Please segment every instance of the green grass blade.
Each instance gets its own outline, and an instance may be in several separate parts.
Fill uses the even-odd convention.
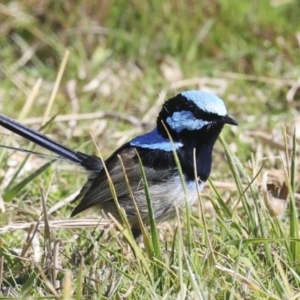
[[[6,201],[11,201],[24,187],[34,179],[37,177],[47,169],[55,160],[51,160],[53,161],[48,162],[32,173],[29,176],[24,179],[19,183],[10,189],[4,192],[3,199]]]
[[[145,171],[140,157],[138,153],[136,151],[139,162],[140,169],[144,186],[145,194],[147,203],[149,220],[151,232],[151,236],[153,245],[153,249],[155,258],[159,260],[161,259],[161,255],[160,246],[156,224],[154,213],[151,200],[151,196],[149,192],[149,188]]]
[[[298,211],[295,200],[294,196],[295,192],[295,183],[296,161],[296,144],[297,144],[295,131],[294,131],[292,148],[291,159],[290,164],[291,162],[290,171],[290,185],[289,183],[290,189],[290,237],[295,238],[299,238],[299,228]],[[298,262],[300,258],[300,250],[299,243],[296,243],[292,241],[290,245],[290,249],[292,257],[292,262],[296,264],[298,264]],[[297,267],[298,270],[300,270],[300,267]]]

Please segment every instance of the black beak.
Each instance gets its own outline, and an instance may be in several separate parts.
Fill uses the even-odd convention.
[[[225,124],[233,125],[237,126],[238,124],[235,120],[227,115],[223,117],[222,117],[220,121],[224,123]]]

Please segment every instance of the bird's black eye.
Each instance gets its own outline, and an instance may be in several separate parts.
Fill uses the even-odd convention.
[[[195,117],[197,119],[210,122],[215,121],[219,118],[219,116],[213,113],[209,113],[202,110],[198,108],[196,109],[194,109],[193,114]]]

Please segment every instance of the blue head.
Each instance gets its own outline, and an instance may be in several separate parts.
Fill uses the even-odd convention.
[[[181,93],[165,102],[157,120],[157,127],[159,132],[166,137],[166,132],[164,125],[175,140],[180,140],[185,136],[190,136],[190,135],[200,131],[207,132],[208,130],[212,130],[217,127],[221,129],[225,123],[226,124],[237,125],[237,122],[228,116],[225,105],[222,99],[211,93],[202,91],[190,90]]]
[[[207,141],[213,139],[215,141],[221,130],[225,124],[237,125],[236,121],[229,117],[225,106],[223,100],[211,93],[202,91],[190,90],[181,93],[165,102],[161,110],[157,119],[157,127],[150,133],[137,137],[131,141],[131,145],[151,149],[159,149],[171,152],[173,148],[178,149],[187,144],[191,144],[192,147],[197,147],[198,141]],[[171,146],[168,133],[172,137],[174,144]]]

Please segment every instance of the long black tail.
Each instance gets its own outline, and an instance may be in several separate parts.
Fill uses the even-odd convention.
[[[42,134],[26,126],[21,124],[14,120],[0,113],[0,125],[7,129],[24,138],[52,152],[76,164],[80,165],[84,167],[88,170],[99,171],[102,169],[102,165],[101,160],[97,157],[93,155],[89,155],[79,152],[73,150],[64,146]]]

